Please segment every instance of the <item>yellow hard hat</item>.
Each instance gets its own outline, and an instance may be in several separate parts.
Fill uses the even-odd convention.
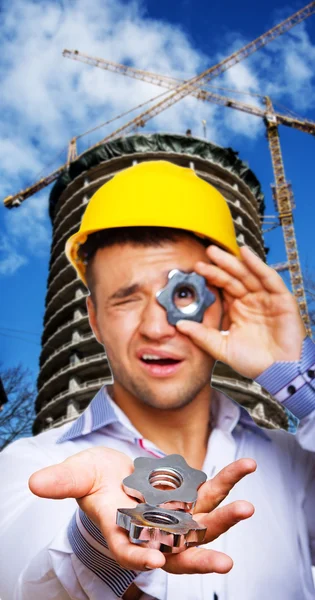
[[[181,167],[169,162],[160,160],[142,162],[120,172],[108,182],[99,188],[91,198],[82,219],[80,230],[69,238],[66,244],[66,255],[77,271],[79,276],[86,285],[85,264],[78,255],[79,247],[86,242],[88,235],[100,230],[119,227],[146,226],[167,227],[188,230],[219,245],[236,256],[240,256],[239,248],[237,244],[233,221],[227,202],[221,194],[214,187],[197,176],[193,169]]]

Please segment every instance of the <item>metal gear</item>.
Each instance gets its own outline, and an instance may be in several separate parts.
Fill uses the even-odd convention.
[[[135,459],[134,464],[134,472],[123,480],[123,486],[124,490],[127,494],[151,505],[178,510],[189,511],[193,509],[197,499],[197,492],[199,488],[207,479],[207,475],[202,471],[190,467],[182,456],[175,454],[160,458],[154,458],[140,457]]]
[[[167,315],[167,319],[170,324],[175,325],[180,320],[190,320],[202,322],[205,310],[215,301],[216,297],[206,286],[206,282],[205,278],[195,272],[187,273],[181,271],[177,269],[173,269],[168,274],[168,281],[165,287],[156,293],[156,297],[159,304],[165,308]],[[194,299],[190,304],[181,307],[177,307],[174,301],[174,294],[181,289],[188,289],[192,292]]]
[[[169,510],[154,506],[142,502],[133,508],[123,509],[118,509],[116,519],[116,524],[125,529],[129,532],[129,538],[132,543],[159,550],[166,553],[178,553],[183,551],[190,547],[198,545],[202,543],[206,532],[206,528],[201,526],[194,520],[190,514],[181,511]]]

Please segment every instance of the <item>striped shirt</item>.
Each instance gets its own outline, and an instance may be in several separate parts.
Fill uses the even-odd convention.
[[[142,436],[102,387],[83,414],[71,425],[47,431],[33,438],[19,440],[7,448],[0,456],[2,483],[6,492],[0,499],[0,596],[2,600],[89,600],[117,600],[134,581],[143,593],[142,599],[173,600],[178,597],[182,600],[254,600],[264,600],[269,597],[279,600],[314,600],[315,596],[311,567],[315,562],[315,424],[315,345],[308,339],[304,340],[301,360],[294,363],[275,363],[255,380],[269,391],[300,420],[294,436],[282,430],[259,429],[242,407],[223,394],[213,390],[211,406],[212,430],[203,469],[211,478],[224,466],[241,457],[253,457],[258,465],[257,471],[240,482],[222,504],[238,499],[245,499],[253,503],[256,510],[252,518],[239,524],[206,547],[228,553],[234,560],[234,568],[226,575],[212,574],[174,576],[160,569],[141,573],[124,569],[113,560],[106,541],[99,530],[77,506],[75,500],[51,501],[34,497],[27,489],[26,483],[30,474],[43,466],[55,463],[92,446],[105,446],[125,452],[133,459],[138,456],[164,456],[163,452]]]

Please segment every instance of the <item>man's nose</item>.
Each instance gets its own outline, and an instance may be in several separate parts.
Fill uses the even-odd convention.
[[[166,311],[157,301],[155,297],[152,297],[149,301],[144,310],[141,317],[141,321],[139,329],[140,333],[145,337],[157,340],[167,337],[173,337],[176,333],[176,327],[168,323]]]

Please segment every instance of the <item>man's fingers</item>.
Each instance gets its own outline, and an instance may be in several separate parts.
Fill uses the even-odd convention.
[[[272,268],[268,266],[247,246],[243,246],[241,249],[241,253],[243,260],[247,267],[256,278],[258,278],[261,283],[266,290],[270,292],[279,293],[288,292],[288,290],[280,275]]]
[[[241,521],[249,518],[254,514],[255,510],[254,506],[250,503],[246,501],[235,501],[227,505],[218,508],[212,512],[206,515],[197,515],[193,517],[201,524],[207,527],[207,531],[205,539],[203,543],[207,543],[211,542],[227,531],[233,526]]]
[[[233,562],[231,558],[222,553],[201,548],[190,548],[179,554],[164,554],[157,550],[142,547],[131,544],[128,539],[126,532],[116,531],[112,533],[110,543],[108,543],[112,556],[123,568],[142,571],[150,569],[162,568],[168,572],[176,574],[211,573],[211,572],[226,573],[232,568]],[[208,517],[204,516],[202,518],[206,519]]]
[[[211,261],[221,269],[237,279],[244,285],[247,291],[254,292],[261,290],[262,286],[260,279],[259,274],[252,271],[245,260],[241,260],[216,246],[213,245],[207,248],[207,253]],[[257,259],[268,269],[269,269],[258,257]],[[243,259],[242,248],[241,250],[242,257]]]
[[[170,573],[179,574],[183,573],[188,574],[198,573],[202,574],[207,573],[217,573],[224,574],[230,571],[233,566],[233,560],[227,555],[217,551],[204,549],[199,547],[197,548],[191,548],[179,554],[168,555],[166,559],[164,570]]]
[[[120,530],[117,526],[112,526],[111,531],[103,532],[107,540],[113,558],[124,568],[136,570],[163,568],[168,572],[175,573],[208,573],[212,572],[225,573],[229,571],[233,565],[231,558],[224,554],[199,548],[192,548],[175,555],[164,555],[159,551],[134,545],[129,542],[127,533]],[[207,527],[206,537],[204,543],[210,543],[237,523],[252,516],[254,509],[253,505],[245,501],[235,501],[228,505],[219,508],[209,514],[199,514],[193,517],[201,524]]]
[[[95,447],[83,451],[68,458],[62,463],[41,469],[32,475],[29,480],[29,486],[32,492],[41,497],[56,499],[73,498],[81,498],[102,489],[106,490],[109,498],[111,496],[110,491],[121,488],[121,482],[123,478],[131,473],[133,469],[131,459],[122,453],[111,449],[100,447]]]
[[[201,323],[188,320],[181,320],[176,323],[176,328],[182,333],[190,337],[193,342],[206,352],[210,354],[215,360],[220,360],[226,363],[227,339],[215,328],[210,329]]]
[[[142,571],[147,569],[162,568],[165,563],[165,556],[158,550],[143,547],[133,544],[129,541],[127,532],[123,531],[119,527],[114,526],[110,535],[107,535],[106,539],[113,558],[124,568],[129,569]]]
[[[234,277],[227,272],[220,268],[214,265],[201,262],[198,262],[195,267],[195,271],[207,279],[208,283],[213,286],[217,287],[222,288],[229,294],[233,297],[237,298],[241,298],[248,293],[248,290],[242,282],[238,279]]]
[[[257,466],[256,462],[252,459],[248,458],[242,458],[226,466],[213,478],[205,482],[199,489],[197,502],[194,511],[196,513],[208,513],[214,509],[225,499],[236,483],[238,483],[242,478],[256,470]]]
[[[31,491],[38,496],[46,498],[59,499],[70,498],[79,498],[89,494],[94,484],[96,476],[94,463],[84,451],[67,459],[62,463],[44,468],[34,473],[29,480],[29,486]]]

